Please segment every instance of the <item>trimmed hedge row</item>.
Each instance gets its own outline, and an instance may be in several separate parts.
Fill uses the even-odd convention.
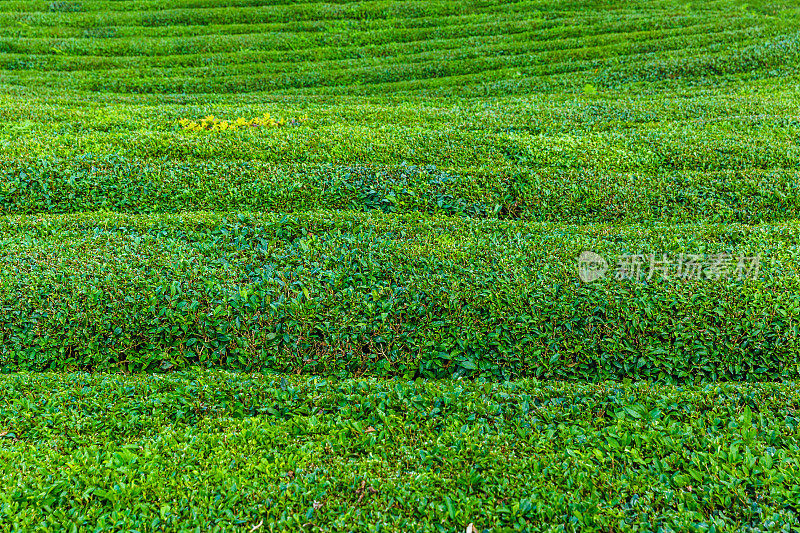
[[[499,11],[496,6],[493,12],[467,13],[445,17],[414,17],[389,21],[376,19],[299,21],[260,23],[250,21],[238,24],[211,24],[200,26],[173,26],[151,27],[121,25],[109,18],[94,18],[90,27],[38,24],[37,15],[17,16],[17,20],[26,20],[27,26],[1,25],[0,37],[18,37],[18,41],[2,40],[5,52],[54,56],[53,50],[44,46],[45,39],[61,39],[60,45],[67,44],[73,54],[104,57],[121,56],[133,58],[146,56],[145,50],[150,47],[156,58],[179,54],[196,55],[198,50],[218,54],[243,52],[233,44],[241,44],[253,50],[312,51],[329,58],[328,54],[345,54],[355,52],[361,47],[387,47],[422,46],[435,40],[450,41],[466,37],[479,37],[496,42],[513,38],[524,31],[539,30],[535,46],[559,46],[566,40],[583,37],[590,43],[610,42],[627,37],[634,46],[654,37],[671,38],[694,35],[699,41],[687,42],[687,47],[702,42],[705,36],[722,33],[719,38],[738,31],[765,32],[764,28],[753,27],[759,20],[746,17],[724,20],[709,16],[687,14],[666,19],[660,15],[640,13],[634,18],[612,16],[602,19],[588,13],[579,24],[564,24],[564,18],[520,17],[520,13]],[[780,24],[765,31],[781,31]],[[334,50],[336,41],[342,45],[341,50]],[[89,38],[103,39],[93,43]]]
[[[800,290],[796,270],[800,227],[793,223],[770,226],[558,226],[513,222],[475,222],[405,215],[307,213],[295,215],[183,215],[151,216],[95,215],[6,218],[0,231],[4,253],[0,259],[0,364],[5,371],[79,368],[101,370],[156,370],[195,364],[251,370],[265,369],[330,375],[535,377],[588,380],[638,378],[666,381],[707,380],[785,380],[800,376]],[[584,249],[596,252],[612,261],[622,253],[763,255],[757,279],[617,280],[610,276],[589,285],[577,280],[576,259]]]
[[[655,9],[644,4],[617,6],[600,3],[542,3],[478,4],[451,0],[404,4],[386,2],[252,6],[250,5],[204,7],[174,1],[172,8],[127,1],[127,9],[102,3],[54,2],[49,13],[27,11],[22,7],[0,14],[0,24],[16,29],[0,37],[0,66],[10,83],[31,87],[71,88],[102,92],[145,93],[203,93],[275,91],[345,94],[382,94],[402,91],[460,95],[502,95],[581,88],[588,83],[609,89],[668,79],[673,87],[741,77],[754,78],[796,74],[798,25],[791,9],[761,4],[750,10],[733,10],[724,2],[700,8],[668,3]],[[215,26],[213,35],[197,26]]]
[[[472,522],[476,531],[787,531],[799,528],[800,460],[798,432],[800,401],[795,384],[719,384],[700,387],[653,387],[649,384],[501,383],[348,380],[334,381],[293,376],[266,376],[213,372],[194,372],[165,376],[126,376],[102,374],[50,374],[1,376],[0,428],[0,521],[14,530],[179,531],[267,530],[462,531]]]
[[[387,212],[425,212],[485,217],[505,215],[515,200],[509,188],[508,179],[501,176],[457,176],[433,167],[405,166],[386,168],[364,165],[349,166],[319,165],[286,166],[257,162],[208,160],[193,163],[133,160],[118,157],[96,158],[83,157],[72,161],[38,160],[32,163],[17,161],[6,166],[0,173],[0,213],[69,213],[107,209],[120,212],[143,213],[160,213],[190,210],[291,212],[323,209],[376,210]]]
[[[342,39],[323,31],[303,32],[277,28],[261,29],[257,25],[247,34],[193,36],[146,38],[140,35],[116,39],[116,28],[99,28],[84,38],[63,39],[58,44],[59,53],[54,54],[52,36],[45,39],[0,39],[0,68],[11,70],[22,69],[21,58],[28,70],[97,72],[99,76],[112,68],[120,79],[132,78],[132,71],[161,68],[176,77],[200,77],[209,72],[219,76],[248,74],[261,65],[262,70],[274,74],[316,71],[324,76],[340,79],[367,56],[371,59],[369,72],[385,71],[387,67],[408,66],[438,59],[458,64],[481,64],[480,58],[498,58],[517,66],[538,67],[526,73],[549,73],[552,66],[542,64],[561,61],[565,58],[602,60],[625,54],[636,59],[624,62],[636,65],[649,55],[669,53],[676,57],[694,56],[702,48],[709,55],[719,53],[725,46],[741,48],[743,54],[757,50],[768,51],[769,42],[745,24],[715,24],[711,21],[688,28],[655,29],[647,32],[637,32],[632,43],[630,21],[624,21],[617,27],[605,28],[596,35],[578,35],[573,26],[565,28],[553,21],[530,19],[508,25],[501,18],[492,24],[470,25],[465,21],[441,28],[397,28],[341,33]]]
[[[551,102],[545,98],[507,99],[489,103],[473,99],[457,102],[445,99],[399,101],[376,99],[372,103],[343,98],[327,103],[297,96],[279,103],[273,97],[264,102],[254,98],[174,96],[141,97],[138,105],[111,94],[95,104],[82,106],[80,95],[42,95],[32,103],[19,96],[3,97],[2,118],[9,123],[0,130],[0,182],[45,172],[57,175],[104,173],[117,164],[136,168],[172,165],[163,172],[182,172],[181,165],[214,175],[227,164],[234,180],[242,161],[300,166],[327,164],[354,166],[432,165],[459,172],[537,173],[557,181],[565,174],[642,173],[650,177],[681,172],[781,172],[784,176],[764,179],[766,189],[792,179],[800,168],[800,117],[795,93],[772,91],[769,105],[759,106],[746,94],[729,97],[715,89],[707,99],[665,98],[650,106],[645,102],[634,100],[612,101],[606,96],[562,96]],[[180,119],[199,119],[210,114],[230,121],[242,116],[262,116],[265,112],[282,117],[309,115],[308,124],[269,132],[186,133],[179,129]]]
[[[677,222],[703,221],[756,223],[800,219],[800,172],[792,171],[661,172],[657,174],[560,170],[474,171],[447,171],[430,166],[321,165],[209,160],[190,163],[107,157],[80,157],[73,159],[40,159],[11,161],[0,170],[0,214],[70,213],[103,209],[131,213],[163,213],[190,210],[293,212],[340,209],[358,211],[378,210],[389,213],[419,212],[482,218],[518,218],[527,220],[572,223],[673,221]]]
[[[398,63],[395,59],[376,58],[377,66],[363,66],[363,60],[353,59],[332,62],[329,69],[321,70],[310,61],[297,68],[294,64],[284,65],[265,77],[260,63],[198,67],[188,69],[148,67],[146,76],[141,76],[141,69],[130,68],[89,71],[79,77],[68,71],[36,71],[30,61],[12,63],[11,79],[22,85],[97,92],[142,93],[188,93],[307,92],[337,95],[378,95],[402,91],[417,92],[429,90],[436,94],[455,96],[499,96],[554,91],[566,85],[570,92],[590,84],[617,89],[647,80],[695,84],[720,76],[720,82],[794,76],[798,74],[796,63],[799,54],[796,35],[780,36],[780,43],[791,42],[789,47],[770,48],[772,43],[756,42],[738,54],[702,51],[708,58],[700,61],[679,52],[678,57],[649,51],[659,45],[645,46],[644,61],[620,68],[615,61],[608,60],[601,48],[578,54],[571,49],[531,54],[524,49],[515,54],[498,53],[469,58],[448,58],[435,51],[428,54],[431,58],[411,63]],[[505,88],[495,87],[489,94],[486,82],[505,83]],[[624,51],[626,45],[620,44],[610,48]],[[471,56],[466,50],[462,55]]]

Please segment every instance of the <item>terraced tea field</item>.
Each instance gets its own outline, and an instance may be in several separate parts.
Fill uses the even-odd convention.
[[[800,528],[800,277],[800,5],[790,1],[476,1],[82,0],[2,0],[0,12],[0,530],[13,531],[790,531]]]

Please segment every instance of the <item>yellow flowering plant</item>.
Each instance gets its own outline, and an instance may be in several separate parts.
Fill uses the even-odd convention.
[[[211,114],[197,121],[184,118],[179,121],[181,128],[186,131],[219,131],[236,130],[253,127],[269,129],[288,125],[293,126],[298,125],[308,120],[308,115],[287,119],[274,117],[267,113],[263,114],[265,115],[249,119],[239,116],[235,121],[221,120]]]

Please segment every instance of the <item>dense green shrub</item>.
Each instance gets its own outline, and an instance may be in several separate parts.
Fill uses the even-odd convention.
[[[773,0],[738,2],[523,0],[513,2],[286,0],[7,0],[0,3],[0,473],[0,531],[463,531],[472,522],[475,531],[790,531],[799,530],[797,380],[800,375],[800,91],[800,6]],[[614,259],[627,254],[761,256],[760,270],[746,279],[715,277],[710,269],[697,279],[616,279]],[[296,127],[187,132],[180,119],[260,116],[310,116]],[[575,259],[588,250],[612,262],[604,278],[580,282]]]
[[[518,218],[526,220],[571,223],[668,221],[675,222],[699,221],[760,223],[796,219],[800,213],[800,175],[796,171],[755,169],[701,172],[678,170],[651,175],[628,172],[605,172],[583,169],[447,171],[432,165],[363,165],[273,164],[256,161],[213,160],[190,162],[131,159],[119,156],[83,156],[72,159],[35,158],[10,161],[0,170],[0,212],[14,214],[39,213],[71,213],[104,209],[133,213],[165,213],[189,210],[299,212],[324,209],[377,210],[389,213],[419,212],[481,218]],[[196,142],[209,143],[216,139],[196,138]]]
[[[793,8],[759,3],[733,12],[725,2],[694,6],[671,4],[518,3],[478,4],[466,2],[260,4],[242,0],[233,9],[200,0],[114,2],[86,0],[81,13],[10,3],[0,8],[0,68],[4,68],[0,138],[0,213],[31,216],[4,220],[2,363],[7,368],[157,369],[163,364],[409,376],[540,376],[589,379],[637,377],[683,381],[693,379],[788,379],[796,374],[794,238],[798,215],[800,114],[792,82],[798,30]],[[757,281],[580,285],[573,259],[587,247],[610,254],[645,252],[760,252],[773,261]],[[260,115],[277,107],[288,116],[310,114],[302,127],[199,136],[175,126],[182,117]],[[778,224],[774,226],[669,226],[676,223]],[[99,210],[135,215],[60,216]],[[75,89],[153,94],[84,94]],[[45,84],[60,90],[32,95]],[[731,90],[736,80],[748,82],[740,92]],[[239,218],[224,212],[262,213]]]
[[[76,2],[62,1],[58,1],[50,3],[49,8],[50,12],[74,13],[80,12],[84,11],[82,4]]]
[[[794,223],[775,226],[589,226],[585,228],[505,222],[473,222],[421,217],[310,213],[294,216],[173,215],[154,217],[104,216],[7,218],[1,233],[3,248],[0,305],[6,310],[0,324],[0,362],[6,370],[73,368],[155,370],[165,364],[307,372],[344,376],[362,372],[371,375],[537,377],[591,380],[633,377],[666,381],[795,379],[800,372],[798,325],[800,298],[795,271],[798,229]],[[577,280],[576,257],[585,249],[612,258],[622,253],[763,255],[764,261],[757,279],[643,280],[638,282],[609,278],[586,285]]]
[[[263,529],[462,531],[472,522],[476,531],[712,531],[789,531],[798,528],[799,473],[797,384],[725,384],[680,388],[647,384],[501,383],[348,380],[195,372],[168,376],[125,376],[102,374],[50,374],[1,376],[0,431],[0,522],[13,529],[112,531],[151,530],[188,531],[249,530],[261,523]]]
[[[608,89],[667,80],[674,86],[701,84],[736,76],[744,79],[796,75],[797,35],[796,10],[766,2],[753,2],[745,10],[722,1],[701,7],[669,1],[655,9],[646,2],[616,4],[586,2],[567,5],[562,2],[477,3],[455,0],[403,3],[380,1],[367,4],[308,2],[298,4],[230,2],[223,5],[181,1],[162,3],[132,1],[116,2],[89,0],[85,2],[51,2],[47,13],[14,1],[0,11],[0,52],[31,60],[29,70],[13,70],[20,85],[129,93],[235,93],[258,91],[309,91],[339,94],[385,94],[403,90],[422,94],[477,95],[526,94],[566,86],[582,88],[587,82]],[[11,58],[0,58],[0,66],[11,71]]]

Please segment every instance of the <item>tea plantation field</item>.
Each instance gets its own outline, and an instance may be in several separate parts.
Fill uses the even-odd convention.
[[[1,0],[0,22],[0,531],[793,531],[800,526],[800,4],[789,0],[519,1]],[[600,280],[581,281],[576,260],[586,250],[608,260]],[[632,277],[619,270],[626,256],[645,261]],[[666,258],[695,266],[694,275],[669,270]]]

